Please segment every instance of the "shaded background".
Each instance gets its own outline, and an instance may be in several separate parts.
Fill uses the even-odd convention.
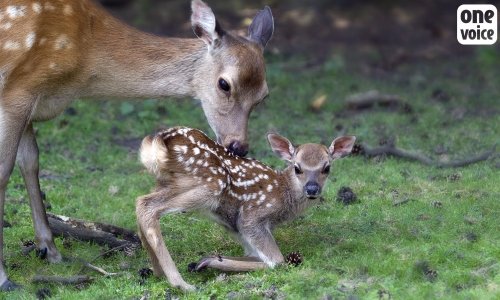
[[[430,64],[451,60],[459,62],[475,55],[479,47],[460,45],[456,39],[456,10],[461,3],[454,1],[370,1],[348,0],[329,1],[325,0],[302,1],[298,0],[285,1],[269,0],[247,1],[235,0],[229,1],[213,0],[207,2],[212,8],[224,28],[237,30],[244,34],[257,10],[268,4],[272,9],[275,20],[275,34],[269,46],[269,53],[282,58],[301,57],[301,64],[289,67],[295,70],[315,68],[333,59],[341,59],[346,66],[367,75],[381,77],[394,75],[400,68],[410,64]],[[132,0],[102,0],[101,2],[116,16],[130,24],[152,33],[172,36],[193,37],[189,20],[190,12],[190,1]],[[457,76],[467,70],[449,70],[449,76]],[[498,44],[494,47],[494,51],[499,51]]]

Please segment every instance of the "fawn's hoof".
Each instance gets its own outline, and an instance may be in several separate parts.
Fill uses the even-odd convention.
[[[213,256],[209,256],[211,257],[205,257],[199,260],[199,261],[194,268],[193,272],[200,272],[206,270],[210,265],[212,261],[217,260],[220,258]]]
[[[192,263],[189,263],[187,267],[189,273],[190,272],[196,272],[196,266],[199,264],[195,262],[190,262]]]
[[[4,281],[0,287],[0,291],[6,292],[21,289],[22,287],[23,286],[16,284],[17,283],[11,281],[7,279],[7,280]]]

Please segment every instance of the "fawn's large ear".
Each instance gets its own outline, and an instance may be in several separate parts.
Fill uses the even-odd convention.
[[[272,36],[274,31],[274,22],[271,10],[267,5],[263,10],[260,10],[254,18],[248,30],[249,35],[249,39],[257,43],[263,47],[265,47]]]
[[[277,134],[270,133],[267,136],[268,141],[273,151],[277,154],[283,159],[288,160],[286,161],[291,161],[294,153],[295,149],[291,142],[287,139]]]
[[[204,41],[210,49],[216,45],[218,40],[223,36],[223,32],[218,23],[216,19],[214,14],[211,9],[207,4],[200,0],[193,0],[191,4],[192,11],[191,20],[193,30],[197,37]]]
[[[355,136],[343,136],[335,139],[332,143],[329,148],[329,152],[332,158],[333,159],[337,159],[347,155],[350,154],[354,145],[356,138]]]

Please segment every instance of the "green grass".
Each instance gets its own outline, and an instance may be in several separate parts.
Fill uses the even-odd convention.
[[[83,272],[95,278],[94,283],[81,288],[49,286],[54,299],[139,299],[147,292],[152,299],[163,299],[166,293],[191,299],[284,297],[288,299],[319,299],[328,295],[334,298],[401,299],[498,299],[500,295],[500,196],[498,162],[493,160],[458,169],[440,169],[391,158],[377,159],[350,157],[336,162],[325,191],[326,202],[308,210],[302,217],[277,229],[275,235],[283,253],[300,250],[305,260],[299,267],[282,266],[275,269],[250,273],[230,274],[221,281],[216,271],[195,274],[186,272],[186,265],[204,255],[215,253],[240,255],[243,251],[220,227],[196,214],[168,216],[161,219],[166,242],[185,280],[200,287],[199,292],[186,295],[169,287],[164,279],[150,278],[141,286],[137,270],[149,266],[147,253],[142,250],[132,257],[118,253],[109,258],[99,258],[94,263],[110,272],[124,272],[122,276],[107,278],[90,271]],[[253,112],[250,122],[251,155],[277,167],[284,166],[270,151],[265,140],[265,132],[276,129],[296,143],[311,142],[329,143],[340,131],[357,136],[361,140],[375,146],[381,138],[395,137],[398,146],[432,155],[438,145],[449,150],[441,159],[464,158],[487,149],[497,142],[500,135],[498,57],[488,51],[477,53],[478,70],[469,62],[459,62],[460,66],[473,71],[469,75],[449,76],[449,70],[458,67],[445,64],[413,66],[387,79],[367,78],[348,71],[340,59],[333,59],[318,71],[287,72],[282,69],[291,63],[274,58],[268,60],[268,79],[271,95],[268,101]],[[144,172],[137,159],[137,153],[119,145],[126,141],[139,139],[160,127],[185,125],[209,131],[199,104],[193,101],[149,101],[143,102],[74,102],[75,115],[66,114],[53,121],[36,125],[41,154],[42,186],[52,207],[51,212],[135,229],[135,199],[153,188],[154,179]],[[25,289],[0,296],[9,299],[33,299],[35,291],[44,286],[31,284],[30,280],[34,274],[69,276],[80,272],[81,264],[77,262],[52,265],[31,255],[25,258],[20,251],[21,241],[33,238],[29,207],[21,176],[16,169],[11,179],[7,194],[6,217],[13,227],[4,229],[6,266],[12,280],[24,285]],[[414,114],[377,110],[355,114],[343,112],[345,98],[350,94],[371,89],[397,94],[413,106]],[[55,240],[64,256],[91,260],[104,250],[99,246],[72,240],[70,249],[63,247],[61,238]],[[359,202],[346,207],[334,200],[340,186],[350,186],[358,196]],[[310,112],[309,104],[320,94],[327,94],[327,101],[320,113]],[[434,101],[431,96],[437,88],[450,95],[449,102]],[[402,199],[410,200],[396,207],[393,203]],[[438,276],[425,275],[428,269],[436,271]],[[109,193],[111,186],[118,189],[117,193]]]

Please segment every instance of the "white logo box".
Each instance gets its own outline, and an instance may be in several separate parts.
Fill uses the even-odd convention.
[[[498,24],[498,13],[496,7],[490,4],[463,4],[458,7],[457,12],[457,39],[460,44],[467,45],[492,45],[497,42]],[[492,21],[489,24],[486,20]],[[464,22],[463,18],[469,22]]]

